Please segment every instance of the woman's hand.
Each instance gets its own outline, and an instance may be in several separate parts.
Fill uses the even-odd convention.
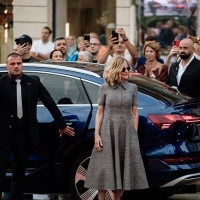
[[[95,144],[94,145],[97,151],[100,151],[98,152],[102,151],[102,145],[103,147],[102,142],[100,135],[95,135]]]
[[[144,75],[148,77],[152,74],[152,71],[151,62],[147,60],[146,61],[144,65],[145,67],[145,74]]]

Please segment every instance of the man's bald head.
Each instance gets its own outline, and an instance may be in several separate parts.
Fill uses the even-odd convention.
[[[180,41],[180,45],[187,45],[188,47],[193,49],[193,41],[189,38],[185,38]]]
[[[193,41],[191,39],[187,38],[184,39],[180,41],[179,50],[180,57],[184,60],[189,60],[193,55],[194,50]]]

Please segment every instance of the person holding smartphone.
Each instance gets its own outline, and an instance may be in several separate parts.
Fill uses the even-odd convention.
[[[25,34],[22,35],[18,38],[15,39],[16,44],[13,49],[13,52],[18,53],[22,58],[23,63],[36,62],[37,62],[37,60],[33,58],[30,54],[30,52],[32,45],[32,38],[29,36]]]
[[[170,66],[172,62],[176,62],[180,61],[181,58],[179,56],[179,48],[180,40],[174,40],[173,45],[168,55],[165,60],[164,64],[169,67],[170,67]],[[171,59],[174,58],[174,60]]]
[[[78,37],[77,42],[77,53],[72,56],[69,58],[68,57],[68,61],[77,61],[78,59],[78,55],[80,51],[86,51],[90,52],[90,43],[89,45],[90,36],[87,36],[90,34],[84,34],[84,36],[82,36]]]
[[[98,60],[98,63],[103,64],[107,63],[113,56],[120,56],[126,59],[131,63],[132,67],[135,65],[138,57],[138,54],[136,49],[135,46],[132,45],[127,37],[124,29],[123,28],[119,28],[115,30],[116,34],[110,36],[109,40],[109,44],[106,51],[105,52]],[[128,50],[129,54],[126,54],[125,52],[126,48]],[[118,33],[118,38],[117,36]]]

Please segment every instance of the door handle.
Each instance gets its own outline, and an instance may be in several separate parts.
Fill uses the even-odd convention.
[[[65,119],[65,121],[67,125],[71,125],[77,123],[78,123],[79,120],[77,119]]]

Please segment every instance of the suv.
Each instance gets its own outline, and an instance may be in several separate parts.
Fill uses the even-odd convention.
[[[28,161],[26,172],[26,185],[24,191],[26,193],[49,194],[71,194],[74,200],[96,199],[97,194],[97,190],[89,189],[84,188],[84,184],[85,176],[94,142],[93,138],[94,134],[98,94],[100,85],[104,83],[102,76],[104,66],[90,63],[79,63],[62,62],[58,63],[24,63],[24,73],[31,75],[37,75],[48,90],[58,106],[68,125],[74,127],[76,135],[73,137],[64,136],[60,138],[56,124],[53,118],[42,102],[38,100],[37,116],[39,124],[39,147],[32,146]],[[127,199],[127,196],[137,195],[143,198],[163,199],[172,195],[182,188],[189,184],[195,184],[200,178],[200,100],[191,98],[179,93],[161,82],[147,78],[137,73],[133,73],[129,81],[138,85],[139,95],[138,93],[139,104],[138,108],[139,114],[139,124],[138,133],[141,151],[150,188],[145,190],[138,191],[124,192],[121,199]],[[10,189],[10,181],[12,173],[11,161],[10,159],[6,175],[4,191],[9,193]],[[7,73],[6,64],[0,64],[0,76]],[[107,199],[113,199],[113,195],[112,191],[107,191]]]

